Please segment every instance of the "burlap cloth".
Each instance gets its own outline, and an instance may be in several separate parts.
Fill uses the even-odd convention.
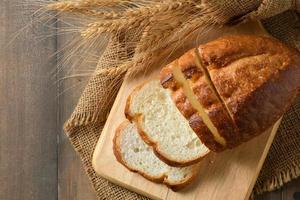
[[[107,48],[101,57],[97,68],[94,74],[90,79],[72,115],[65,125],[65,131],[71,142],[74,148],[78,153],[99,199],[146,199],[146,198],[109,182],[96,174],[92,167],[91,161],[93,152],[100,135],[107,116],[114,100],[117,90],[121,83],[126,70],[117,70],[121,63],[123,58],[126,60],[134,54],[130,49],[123,51],[113,45],[108,44]],[[225,24],[235,23],[250,18],[261,20],[264,26],[269,33],[290,45],[300,50],[300,25],[299,21],[300,2],[291,0],[253,0],[236,1],[226,0],[208,1],[210,5],[220,8],[221,12],[215,18],[218,23]],[[279,187],[300,175],[300,96],[299,94],[293,105],[285,115],[279,129],[259,176],[253,191],[252,197],[266,191],[271,191]],[[116,69],[115,73],[106,74],[101,72],[102,67],[112,67]],[[113,82],[115,93],[110,91]],[[119,60],[113,64],[112,60]]]

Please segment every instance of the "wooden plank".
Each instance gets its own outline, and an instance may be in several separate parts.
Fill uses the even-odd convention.
[[[93,159],[93,165],[96,171],[102,176],[122,186],[155,199],[170,199],[174,200],[189,199],[198,199],[202,198],[211,199],[228,199],[233,200],[248,199],[267,153],[277,130],[279,123],[265,133],[249,142],[242,145],[237,148],[217,154],[212,154],[201,161],[201,167],[198,179],[192,186],[181,192],[174,192],[168,189],[164,186],[160,184],[156,184],[146,180],[140,176],[129,171],[117,162],[113,155],[112,148],[112,139],[114,135],[114,131],[120,122],[124,121],[124,108],[127,97],[133,89],[142,82],[152,77],[157,76],[159,69],[155,69],[152,73],[145,77],[141,76],[131,79],[127,78],[124,82],[109,116],[95,151]],[[203,33],[203,38],[199,37],[196,39],[201,43],[218,36],[230,33],[243,33],[266,34],[258,23],[241,24],[239,28],[225,28],[217,31],[215,29],[205,35]],[[192,45],[196,45],[193,39],[190,39]],[[190,49],[187,44],[182,50],[185,48]],[[156,63],[155,65],[162,66]]]
[[[73,34],[68,34],[66,35],[57,35],[57,41],[59,56],[59,68],[58,74],[59,86],[58,90],[59,110],[58,121],[59,119],[59,129],[58,160],[58,199],[87,200],[92,200],[96,199],[96,195],[88,178],[83,168],[80,158],[73,148],[68,138],[62,129],[64,122],[69,118],[73,111],[88,80],[88,76],[75,76],[80,73],[79,69],[83,70],[87,70],[87,66],[79,67],[80,63],[77,63],[79,57],[73,57],[70,62],[65,62],[66,58],[70,55],[72,47],[66,48],[66,47],[75,40],[79,38],[79,35]],[[58,23],[59,29],[64,29],[62,23]],[[59,16],[59,20],[63,20],[63,17]]]
[[[60,133],[59,140],[59,148],[58,153],[59,151],[58,168],[58,199],[62,200],[66,200],[70,199],[75,200],[92,200],[96,199],[96,195],[92,188],[91,184],[83,168],[79,157],[72,147],[68,138],[63,134],[65,133]]]
[[[30,4],[20,0],[2,0],[0,3],[0,185],[0,199],[8,199],[12,200],[27,199],[36,199],[51,200],[57,198],[57,119],[56,114],[57,110],[56,93],[56,86],[54,81],[49,78],[54,66],[56,66],[56,59],[50,57],[56,50],[56,41],[55,32],[44,26],[38,26],[21,31],[17,39],[7,46],[7,44],[15,33],[31,22],[32,18],[33,10]],[[40,40],[40,35],[55,35]]]
[[[224,199],[233,200],[248,199],[251,193],[259,172],[272,142],[279,124],[279,122],[274,126],[272,131],[268,131],[262,135],[232,150],[220,153],[207,158],[207,161],[201,164],[199,179],[199,181],[194,183],[197,188],[196,192],[192,190],[188,190],[182,193],[176,193],[170,190],[167,199],[178,200],[186,198],[193,199],[199,199],[204,196],[208,199]]]
[[[257,198],[256,196],[254,200],[282,200],[282,190],[280,189],[272,192],[270,192],[257,196]]]
[[[74,108],[77,103],[79,97],[81,93],[81,90],[72,89],[69,91],[63,92],[64,90],[69,88],[77,84],[80,80],[76,79],[72,79],[65,82],[61,85],[60,90],[62,93],[59,98],[60,100],[59,109],[60,107],[59,116],[59,122],[60,130],[59,134],[58,161],[58,199],[66,199],[79,200],[83,199],[88,200],[92,200],[96,199],[96,195],[92,188],[91,184],[83,168],[82,164],[78,155],[74,150],[69,140],[62,129],[64,121],[68,119]]]
[[[300,200],[300,178],[299,178],[295,180],[294,180],[289,183],[286,184],[282,189],[282,200]]]

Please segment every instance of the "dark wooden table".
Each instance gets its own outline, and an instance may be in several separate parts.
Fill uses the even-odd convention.
[[[34,25],[26,29],[21,29],[26,25],[35,20],[33,4],[39,1],[9,0],[0,0],[0,7],[0,200],[39,199],[47,200],[53,199],[92,200],[97,198],[84,172],[79,159],[62,130],[63,123],[71,113],[85,84],[86,79],[78,77],[61,81],[66,75],[65,65],[61,71],[58,66],[59,57],[54,54],[64,46],[65,37],[57,36],[55,29],[46,26]],[[292,200],[295,192],[300,190],[300,178],[286,185],[281,189],[264,195],[256,199],[275,200]],[[12,39],[18,32],[18,37],[12,41]]]

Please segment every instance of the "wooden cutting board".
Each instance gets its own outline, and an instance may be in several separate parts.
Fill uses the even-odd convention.
[[[98,174],[112,182],[133,191],[154,199],[175,200],[194,200],[198,199],[221,200],[239,200],[248,199],[250,195],[258,175],[279,125],[279,121],[265,133],[254,139],[232,150],[228,150],[218,154],[212,153],[201,161],[200,172],[196,181],[185,189],[178,192],[174,192],[162,184],[158,184],[147,180],[141,176],[128,170],[115,159],[112,148],[112,141],[116,127],[125,119],[124,112],[125,103],[128,96],[135,87],[141,83],[158,75],[161,66],[176,57],[176,55],[167,58],[162,54],[163,62],[155,65],[160,66],[146,74],[140,75],[133,78],[126,77],[124,82],[118,94],[97,145],[93,157],[93,167]],[[199,30],[198,34],[190,37],[189,41],[183,43],[184,47],[177,51],[178,56],[193,46],[213,39],[226,34],[266,34],[259,22],[248,22],[238,26],[227,28],[215,28],[208,30]]]

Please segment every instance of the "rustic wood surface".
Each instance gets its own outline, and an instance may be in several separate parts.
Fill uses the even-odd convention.
[[[64,78],[64,71],[54,75],[57,65],[57,58],[52,56],[60,47],[64,39],[60,36],[56,37],[51,28],[39,26],[20,32],[19,36],[10,46],[6,46],[16,32],[21,30],[24,26],[32,21],[33,9],[26,2],[36,1],[6,0],[0,0],[0,7],[0,186],[0,200],[39,199],[47,200],[57,199],[66,200],[70,199],[75,200],[96,200],[95,195],[79,159],[61,128],[63,123],[71,113],[80,95],[84,79],[77,78],[66,81],[59,85],[58,79]],[[292,200],[295,192],[300,192],[300,178],[287,184],[281,189],[261,196],[256,200]],[[53,36],[41,39],[41,35],[49,35],[50,31]],[[80,89],[69,89],[77,83]]]

